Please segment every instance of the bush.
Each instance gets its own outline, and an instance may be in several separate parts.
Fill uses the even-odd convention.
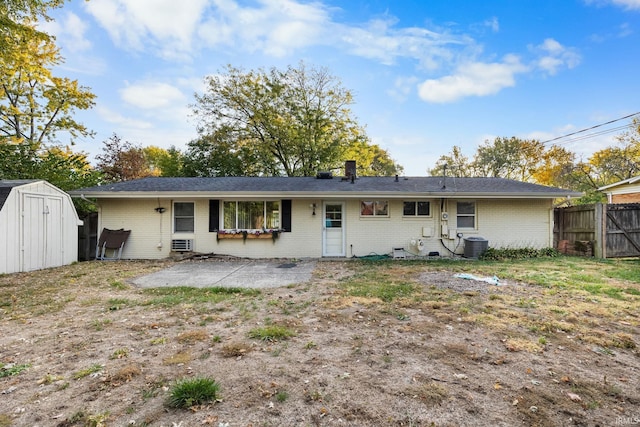
[[[528,248],[505,248],[503,249],[489,248],[479,256],[479,260],[500,260],[519,259],[542,258],[557,257],[562,254],[553,248],[544,248],[540,249]]]
[[[196,378],[192,379],[186,379],[178,382],[172,387],[168,402],[168,406],[179,408],[187,408],[209,402],[214,401],[218,398],[219,386],[213,379],[207,378]]]

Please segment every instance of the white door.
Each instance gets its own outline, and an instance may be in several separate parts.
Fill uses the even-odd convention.
[[[345,257],[345,240],[344,203],[340,202],[325,202],[323,208],[323,215],[324,219],[323,230],[323,256],[332,257]]]
[[[63,265],[63,255],[62,198],[46,197],[41,195],[25,194],[23,200],[22,248],[22,271],[31,271],[51,267]]]
[[[44,197],[40,196],[26,194],[23,199],[22,248],[21,246],[23,264],[22,271],[30,271],[45,268],[45,243],[46,237],[45,216],[45,212],[46,205]]]
[[[63,245],[64,240],[63,231],[63,199],[49,197],[46,199],[45,216],[46,237],[45,244],[45,263],[46,267],[54,267],[63,265],[64,254]]]

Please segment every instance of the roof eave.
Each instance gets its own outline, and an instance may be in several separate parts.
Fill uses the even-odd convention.
[[[572,192],[561,193],[555,192],[528,193],[524,192],[408,192],[384,191],[340,192],[329,192],[325,191],[311,192],[271,191],[237,191],[233,192],[197,191],[151,191],[107,192],[103,191],[89,192],[82,192],[72,191],[68,193],[73,197],[82,198],[111,199],[127,198],[146,199],[167,198],[171,199],[182,198],[221,198],[256,197],[309,199],[328,198],[357,199],[364,197],[409,198],[425,197],[430,198],[443,198],[447,199],[458,198],[499,199],[551,199],[577,197],[581,197],[584,193]]]

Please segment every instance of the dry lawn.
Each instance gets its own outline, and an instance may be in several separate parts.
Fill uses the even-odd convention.
[[[0,427],[9,426],[434,426],[486,426],[631,425],[640,421],[640,334],[640,261],[632,260],[600,262],[573,258],[510,262],[448,262],[368,261],[319,262],[311,283],[260,291],[237,289],[138,289],[127,284],[130,278],[168,267],[172,262],[94,262],[35,272],[0,276]],[[187,409],[170,408],[166,401],[177,380],[209,376],[221,386],[219,400]],[[501,277],[502,287],[453,277],[455,272]]]

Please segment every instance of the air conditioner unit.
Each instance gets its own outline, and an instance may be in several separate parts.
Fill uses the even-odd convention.
[[[447,221],[449,219],[449,215],[448,212],[442,212],[441,214],[441,218],[443,221]]]
[[[181,252],[188,252],[193,251],[193,239],[174,239],[173,241],[172,239],[171,249],[172,251]]]

